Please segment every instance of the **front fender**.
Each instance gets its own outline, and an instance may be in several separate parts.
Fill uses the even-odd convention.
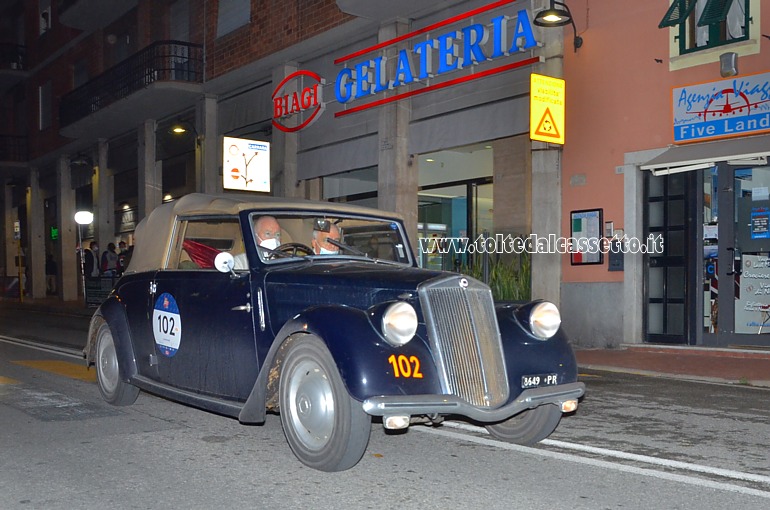
[[[325,305],[308,309],[288,321],[277,334],[262,365],[257,381],[239,416],[240,421],[248,423],[259,423],[264,422],[268,383],[275,383],[278,373],[270,374],[282,347],[286,341],[304,334],[314,335],[325,343],[335,361],[341,377],[351,397],[360,401],[376,395],[436,394],[442,392],[435,363],[426,342],[418,336],[404,346],[396,348],[385,342],[378,329],[371,321],[367,312],[350,307]]]
[[[112,333],[115,346],[121,380],[128,382],[137,374],[137,367],[136,360],[125,310],[122,305],[114,296],[110,296],[107,300],[102,303],[94,314],[89,325],[88,341],[84,353],[88,366],[92,365],[95,361],[95,352],[97,337],[100,321],[104,321],[109,326]]]
[[[497,318],[501,334],[505,360],[511,393],[509,401],[513,400],[521,394],[521,377],[525,375],[535,375],[556,373],[558,377],[558,384],[564,384],[576,382],[578,377],[578,370],[575,356],[566,334],[560,328],[554,336],[547,340],[539,340],[531,334],[526,326],[518,320],[513,312],[513,306],[497,307]]]

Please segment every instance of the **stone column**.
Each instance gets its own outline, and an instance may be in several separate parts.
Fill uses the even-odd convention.
[[[545,149],[543,142],[533,142],[532,167],[532,232],[542,237],[546,237],[550,234],[561,237],[561,149]],[[560,302],[561,270],[561,255],[557,253],[534,253],[531,258],[532,290],[532,299],[545,299],[559,306]]]
[[[273,195],[294,198],[305,198],[308,193],[305,186],[298,183],[297,172],[298,133],[288,133],[274,128],[273,133],[271,151],[271,187]],[[298,69],[296,64],[288,63],[274,69],[272,76],[273,84],[278,84],[284,79]],[[298,80],[292,80],[284,89],[285,93],[290,94],[297,91]]]
[[[107,167],[108,155],[108,144],[106,140],[100,139],[96,151],[96,163],[93,173],[92,185],[95,228],[95,236],[100,250],[99,261],[102,252],[106,251],[108,243],[115,242],[114,207],[114,177]]]
[[[59,255],[56,257],[60,262],[57,280],[57,288],[62,301],[77,301],[82,284],[80,273],[80,261],[75,249],[78,242],[77,228],[82,228],[75,222],[74,217],[76,210],[76,193],[72,186],[71,173],[69,159],[65,156],[61,156],[58,161],[57,182],[58,199],[57,204],[57,220],[60,227]]]
[[[532,232],[532,157],[530,140],[527,136],[523,135],[492,141],[493,153],[493,209],[494,234],[528,235]]]
[[[418,185],[418,170],[416,165],[412,165],[413,160],[408,152],[409,124],[411,117],[411,100],[407,98],[379,107],[379,118],[378,145],[379,149],[378,180],[378,207],[383,210],[397,212],[403,215],[410,240],[414,244],[412,249],[417,250]],[[406,33],[409,28],[408,23],[397,21],[380,27],[378,41],[385,41]],[[395,65],[397,53],[402,45],[387,49],[388,65]]]
[[[28,268],[27,272],[28,278],[26,284],[27,295],[33,298],[44,298],[46,294],[45,259],[46,258],[44,236],[45,232],[44,217],[44,202],[39,182],[39,168],[31,167],[29,174],[29,184],[26,203],[28,228],[27,237],[26,262]]]
[[[9,185],[3,185],[3,223],[5,235],[3,238],[5,241],[3,255],[4,259],[2,265],[4,272],[1,276],[13,276],[15,269],[14,259],[17,250],[16,246],[17,242],[13,238],[15,217],[12,206],[13,200],[13,188]]]
[[[162,162],[156,161],[156,121],[148,118],[138,129],[137,135],[138,139],[138,201],[137,222],[145,217],[162,202]]]
[[[198,103],[196,113],[196,129],[198,133],[196,137],[196,190],[201,193],[214,194],[222,193],[223,187],[220,169],[222,158],[220,151],[221,147],[218,134],[218,105],[216,97],[211,95],[205,95]]]

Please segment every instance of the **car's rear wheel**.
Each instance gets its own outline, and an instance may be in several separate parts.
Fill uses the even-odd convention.
[[[559,407],[553,404],[545,404],[518,414],[503,422],[485,426],[490,434],[499,439],[509,442],[522,445],[532,445],[548,437],[557,427],[561,418],[561,411]]]
[[[372,418],[364,412],[360,403],[350,397],[342,381],[333,358],[324,344],[317,338],[309,336],[293,340],[289,346],[283,361],[279,386],[280,416],[286,439],[297,458],[307,466],[324,471],[341,471],[351,468],[362,458],[368,444]]]
[[[107,323],[103,321],[97,330],[96,353],[95,363],[96,367],[97,383],[101,394],[105,401],[117,406],[125,406],[133,404],[136,400],[140,389],[128,383],[121,379],[118,358],[112,333]]]

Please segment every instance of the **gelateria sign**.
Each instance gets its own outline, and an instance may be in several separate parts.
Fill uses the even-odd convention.
[[[404,99],[480,79],[540,62],[542,58],[531,56],[530,50],[539,46],[534,34],[530,13],[525,9],[515,9],[512,5],[520,0],[501,0],[438,22],[394,38],[337,58],[334,63],[343,67],[333,80],[334,100],[342,106],[333,116],[340,117]],[[282,131],[293,132],[305,128],[319,118],[324,109],[323,92],[327,80],[314,73],[302,70],[285,77],[272,94],[273,108],[273,125]]]
[[[683,143],[756,134],[770,132],[770,72],[675,88],[672,92],[674,143]]]

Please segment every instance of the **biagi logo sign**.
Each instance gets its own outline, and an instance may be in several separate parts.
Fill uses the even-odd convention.
[[[280,130],[286,132],[296,132],[308,126],[318,119],[325,106],[322,96],[323,86],[325,82],[322,77],[312,71],[302,70],[295,72],[284,78],[272,94],[273,108],[273,125]]]

